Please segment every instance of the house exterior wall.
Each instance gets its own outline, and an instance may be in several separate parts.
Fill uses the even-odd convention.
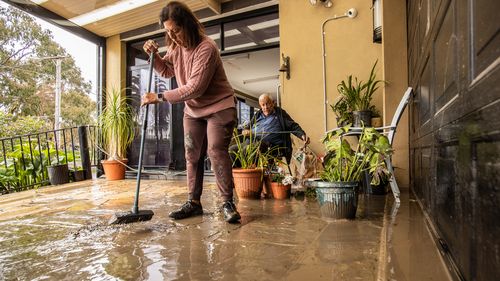
[[[423,0],[419,1],[407,1],[408,27],[408,40],[409,84],[416,90],[409,105],[410,133],[410,185],[427,216],[433,225],[432,230],[439,241],[440,251],[444,256],[449,268],[457,275],[457,280],[497,280],[500,275],[500,220],[500,139],[498,114],[500,108],[500,23],[498,16],[500,1],[488,0],[463,1],[459,0]]]
[[[337,84],[351,74],[362,80],[366,80],[374,63],[378,60],[377,69],[377,78],[387,81],[387,85],[376,92],[373,102],[384,116],[384,124],[389,124],[400,99],[407,87],[406,40],[406,29],[405,6],[404,1],[385,0],[390,7],[390,13],[384,14],[383,35],[382,44],[373,43],[372,1],[363,0],[336,0],[331,8],[325,8],[320,4],[313,6],[307,1],[279,1],[280,31],[280,52],[290,57],[291,72],[289,81],[281,74],[280,79],[282,86],[281,100],[283,107],[304,129],[311,138],[311,148],[319,155],[324,154],[320,140],[325,131],[324,118],[322,48],[321,26],[326,19],[343,14],[350,8],[357,8],[358,14],[355,19],[346,18],[336,19],[325,24],[325,39],[327,94],[329,104],[333,104],[338,97]],[[401,120],[395,140],[395,152],[393,162],[396,167],[396,175],[401,186],[408,186],[408,126],[406,117]],[[327,111],[328,129],[336,128],[335,116],[328,105]],[[394,4],[398,12],[393,12]]]

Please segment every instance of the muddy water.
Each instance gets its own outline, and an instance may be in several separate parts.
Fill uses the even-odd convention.
[[[387,263],[378,263],[382,253],[381,238],[384,234],[387,199],[383,196],[360,196],[357,218],[352,221],[334,221],[322,218],[316,201],[305,198],[293,198],[289,200],[242,200],[237,204],[243,219],[240,224],[230,225],[223,221],[219,212],[215,188],[211,187],[205,189],[202,201],[205,212],[203,216],[173,222],[166,215],[181,204],[186,198],[185,187],[150,184],[141,198],[142,207],[155,211],[152,221],[118,226],[107,226],[107,219],[116,210],[123,210],[130,207],[131,199],[130,194],[111,187],[105,191],[89,192],[87,197],[77,200],[71,195],[62,200],[60,194],[44,201],[52,210],[0,222],[0,279],[15,280],[284,280],[377,280]],[[58,204],[64,205],[64,209],[57,209]]]

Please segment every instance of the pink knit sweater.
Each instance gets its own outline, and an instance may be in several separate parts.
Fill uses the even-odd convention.
[[[157,53],[154,63],[154,69],[162,76],[167,78],[175,76],[179,87],[175,89],[163,92],[164,99],[172,103],[185,102],[185,107],[184,112],[189,115],[196,118],[203,117],[228,108],[235,107],[234,91],[227,79],[217,45],[213,40],[205,36],[197,47],[192,50],[177,46],[174,50],[168,52],[162,59]]]

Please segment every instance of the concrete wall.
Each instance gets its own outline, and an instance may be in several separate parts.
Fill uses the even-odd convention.
[[[106,86],[105,84],[106,89],[118,88],[126,88],[126,51],[125,44],[120,41],[120,36],[118,35],[106,38]]]
[[[390,124],[397,107],[404,92],[408,86],[407,44],[406,21],[406,5],[405,1],[395,0],[383,0],[383,25],[382,38],[383,58],[384,66],[383,71],[384,79],[389,82],[384,88],[384,94],[383,98],[384,110],[383,112],[385,124]],[[408,107],[400,121],[393,145],[395,152],[392,160],[395,167],[395,172],[399,185],[409,187],[409,134]]]
[[[335,0],[332,8],[326,8],[321,5],[312,6],[308,1],[283,1],[279,2],[280,29],[280,52],[290,57],[291,79],[287,81],[282,74],[279,80],[282,84],[282,105],[303,128],[311,138],[311,147],[318,155],[325,154],[320,140],[325,131],[324,119],[322,48],[321,26],[326,19],[343,14],[350,8],[357,8],[358,14],[355,19],[343,18],[328,22],[325,26],[325,38],[327,98],[329,104],[333,104],[338,97],[337,84],[351,74],[362,80],[366,80],[374,63],[378,59],[377,78],[385,80],[390,83],[375,93],[373,104],[384,114],[386,124],[390,123],[394,111],[407,85],[405,2],[394,0],[386,0],[389,13],[384,14],[383,33],[383,44],[373,43],[373,30],[371,0]],[[400,126],[405,128],[399,130],[396,139],[394,161],[400,185],[408,186],[408,140],[407,119],[403,119]],[[328,130],[336,127],[335,116],[328,105],[327,112]],[[395,10],[391,5],[397,5]]]

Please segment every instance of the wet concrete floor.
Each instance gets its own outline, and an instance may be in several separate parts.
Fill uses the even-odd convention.
[[[108,226],[107,222],[115,211],[128,211],[132,205],[135,186],[135,180],[111,181],[99,179],[0,196],[0,280],[397,280],[448,280],[449,277],[429,232],[418,204],[405,193],[399,209],[394,206],[392,195],[360,195],[356,220],[335,221],[321,217],[319,207],[315,199],[299,197],[288,200],[240,200],[237,204],[243,220],[238,224],[228,224],[224,222],[218,209],[217,189],[213,183],[206,183],[202,200],[205,215],[180,221],[171,221],[166,215],[186,201],[187,193],[185,181],[165,180],[143,180],[141,186],[141,209],[152,209],[156,213],[151,221],[118,226]]]

